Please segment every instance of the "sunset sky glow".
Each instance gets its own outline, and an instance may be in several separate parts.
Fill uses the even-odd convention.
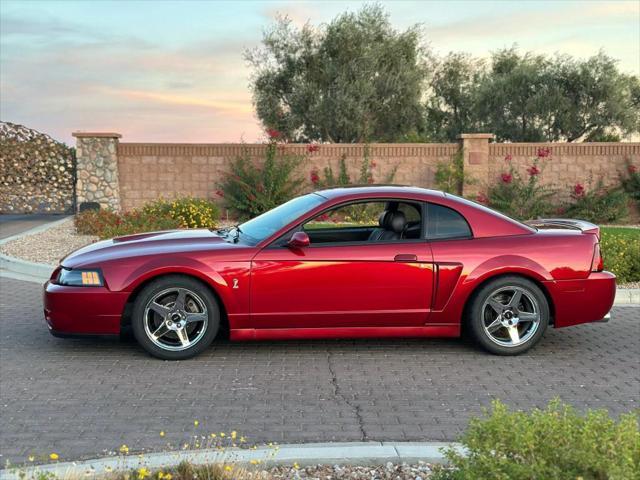
[[[243,49],[259,46],[263,29],[272,22],[277,13],[289,15],[297,24],[326,22],[344,10],[357,10],[362,2],[208,1],[20,1],[0,0],[0,59],[0,119],[29,126],[72,144],[71,131],[115,131],[123,134],[123,141],[169,142],[251,142],[265,138],[253,111],[248,83],[250,71],[243,58]],[[439,54],[462,50],[483,57],[493,50],[518,44],[521,49],[550,54],[560,52],[586,58],[601,49],[618,60],[623,71],[640,75],[640,1],[605,2],[517,1],[382,2],[396,27],[402,29],[416,23],[423,24],[426,42]]]

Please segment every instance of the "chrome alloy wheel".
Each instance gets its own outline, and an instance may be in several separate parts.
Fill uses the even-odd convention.
[[[484,330],[487,336],[492,342],[505,347],[515,347],[525,343],[534,336],[540,324],[541,316],[538,302],[533,294],[526,289],[518,286],[504,286],[492,292],[484,303],[481,310]]]
[[[180,351],[188,349],[200,341],[207,329],[208,321],[208,313],[207,308],[202,298],[192,291],[185,288],[170,288],[162,291],[153,296],[146,306],[144,312],[144,330],[149,339],[161,349],[171,351]]]

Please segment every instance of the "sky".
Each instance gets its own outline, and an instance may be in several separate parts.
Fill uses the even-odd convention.
[[[326,23],[343,11],[358,11],[363,1],[171,1],[167,0],[115,1],[0,0],[0,119],[34,128],[73,145],[72,131],[113,131],[123,134],[122,142],[254,142],[265,137],[253,110],[249,82],[251,71],[243,57],[243,51],[259,46],[263,31],[279,15],[288,15],[297,25]],[[438,55],[458,50],[485,57],[492,51],[516,44],[524,51],[552,54],[560,52],[586,58],[602,50],[619,61],[620,70],[638,75],[640,71],[640,1],[506,1],[395,1],[382,2],[396,28],[404,29],[417,23],[422,25],[425,39]]]

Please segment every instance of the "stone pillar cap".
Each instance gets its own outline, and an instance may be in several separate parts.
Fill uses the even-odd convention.
[[[458,135],[459,140],[460,139],[494,139],[495,135],[494,134],[486,133],[465,133]]]
[[[121,138],[122,136],[121,134],[113,132],[82,132],[78,131],[72,133],[72,136],[78,138],[85,138],[89,137],[100,138]]]

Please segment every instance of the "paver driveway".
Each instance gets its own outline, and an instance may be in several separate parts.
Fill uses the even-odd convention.
[[[166,444],[179,445],[195,433],[194,420],[199,420],[198,433],[236,430],[254,441],[290,442],[380,440],[454,440],[464,429],[470,416],[478,413],[496,397],[518,408],[542,406],[555,395],[579,407],[606,407],[615,415],[640,406],[640,308],[628,307],[614,309],[614,320],[608,324],[595,324],[548,332],[540,345],[527,355],[516,357],[494,357],[458,340],[381,340],[280,342],[235,344],[219,343],[197,359],[171,363],[152,359],[132,342],[100,340],[62,340],[49,336],[42,319],[40,285],[0,278],[1,300],[0,319],[0,460],[23,461],[29,453],[44,454],[55,451],[64,459],[92,456],[127,444],[133,449],[162,449]]]

